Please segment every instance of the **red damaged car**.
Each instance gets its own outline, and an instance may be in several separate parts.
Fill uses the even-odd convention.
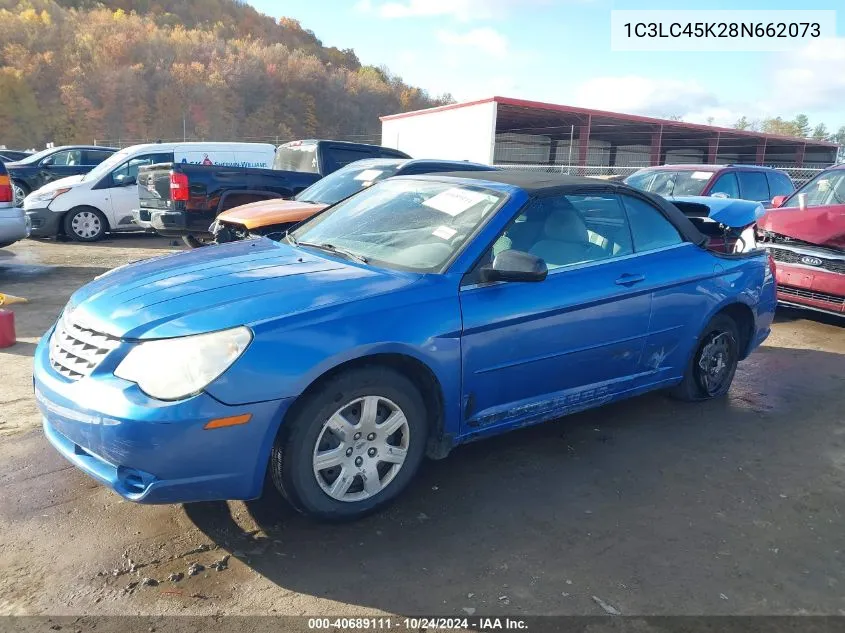
[[[773,201],[773,208],[758,223],[758,242],[769,251],[776,264],[779,302],[785,305],[810,309],[845,317],[845,164],[822,172],[790,196],[778,196]]]

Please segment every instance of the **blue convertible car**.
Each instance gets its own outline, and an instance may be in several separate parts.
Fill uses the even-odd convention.
[[[734,253],[708,251],[707,239],[679,209],[661,198],[618,184],[576,178],[509,172],[470,173],[403,177],[383,181],[313,217],[278,242],[263,238],[167,256],[116,269],[78,290],[36,351],[34,383],[46,437],[72,463],[134,502],[156,503],[255,498],[269,472],[278,489],[299,510],[328,520],[356,517],[380,507],[405,490],[425,456],[444,457],[455,445],[664,387],[688,401],[724,396],[739,363],[767,337],[775,308],[775,283],[768,257],[757,248]]]

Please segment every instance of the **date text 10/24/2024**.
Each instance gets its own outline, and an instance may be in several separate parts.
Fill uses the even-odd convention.
[[[434,630],[463,630],[486,631],[506,630],[527,631],[529,627],[524,619],[505,617],[482,617],[466,618],[460,617],[446,618],[406,617],[393,618],[389,617],[350,617],[348,618],[309,618],[308,623],[308,630],[321,631],[403,630],[407,631]]]

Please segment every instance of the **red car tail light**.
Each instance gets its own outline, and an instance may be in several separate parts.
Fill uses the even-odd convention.
[[[5,203],[12,202],[14,198],[13,191],[10,181],[9,177],[6,175],[0,175],[0,202]]]
[[[189,189],[190,185],[187,175],[183,173],[171,172],[170,175],[170,183],[171,201],[188,201],[190,198],[190,193]]]

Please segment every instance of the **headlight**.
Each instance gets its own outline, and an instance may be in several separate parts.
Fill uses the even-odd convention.
[[[197,393],[225,372],[242,354],[252,340],[252,331],[242,326],[226,330],[204,334],[145,342],[141,343],[131,350],[114,372],[116,376],[135,383],[149,396],[162,400],[178,400]]]
[[[71,190],[71,188],[60,188],[58,189],[52,190],[45,192],[40,193],[36,191],[28,197],[33,201],[52,201],[57,197]]]

